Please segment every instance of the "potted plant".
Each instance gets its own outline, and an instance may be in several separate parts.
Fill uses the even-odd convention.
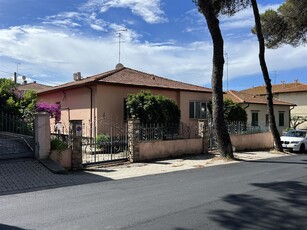
[[[68,143],[58,138],[51,138],[50,149],[51,150],[50,154],[50,158],[60,164],[65,168],[67,169],[71,169],[71,148],[68,147]]]

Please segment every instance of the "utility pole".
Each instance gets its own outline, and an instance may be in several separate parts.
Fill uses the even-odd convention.
[[[16,85],[17,81],[17,72],[14,72],[14,82]]]

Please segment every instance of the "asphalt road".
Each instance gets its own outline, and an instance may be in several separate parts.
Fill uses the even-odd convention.
[[[307,155],[298,155],[296,156],[275,158],[261,161],[244,162],[170,173],[122,180],[101,182],[18,194],[0,196],[0,229],[172,229],[176,230],[193,229],[307,229]]]

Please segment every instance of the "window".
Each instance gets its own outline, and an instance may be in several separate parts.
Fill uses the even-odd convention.
[[[279,126],[284,126],[285,125],[284,116],[285,118],[284,114],[286,113],[282,112],[279,112]]]
[[[189,118],[196,119],[202,119],[206,118],[206,104],[205,102],[195,101],[191,101],[189,104]]]
[[[258,112],[256,111],[252,111],[252,121],[251,125],[254,126],[258,126],[259,125],[258,122]]]

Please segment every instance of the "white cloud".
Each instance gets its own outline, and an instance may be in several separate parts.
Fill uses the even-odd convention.
[[[114,24],[114,23],[109,25],[109,28],[113,30],[115,37],[117,37],[117,39],[120,35],[122,43],[123,42],[130,42],[135,41],[133,42],[138,42],[141,35],[137,33],[137,32],[130,29],[129,30],[125,27],[122,25]]]
[[[72,80],[71,73],[80,71],[84,77],[106,71],[114,68],[118,61],[118,41],[115,36],[109,36],[105,38],[90,39],[82,36],[78,36],[68,32],[60,32],[40,27],[20,26],[0,30],[0,62],[2,66],[12,66],[12,72],[16,70],[16,65],[13,61],[20,63],[20,72],[27,75],[31,78],[49,82],[66,82]],[[153,43],[149,41],[145,42],[140,42],[138,33],[132,30],[122,31],[121,62],[126,66],[169,78],[194,84],[210,86],[212,63],[212,49],[211,42],[198,41],[187,44],[178,45],[176,41],[169,40]],[[225,48],[229,57],[229,79],[237,78],[251,74],[261,74],[258,58],[258,43],[255,37],[239,41],[225,41]],[[292,48],[288,45],[275,50],[267,50],[267,63],[271,71],[278,71],[287,70],[298,67],[307,67],[307,47]],[[121,25],[111,24],[110,26],[114,31],[125,28]]]
[[[98,8],[102,14],[103,13],[107,11],[108,9],[113,8],[127,8],[131,9],[132,13],[141,17],[148,23],[161,23],[166,21],[165,15],[161,8],[160,1],[161,0],[88,0],[86,4],[85,4],[79,9],[92,12],[97,10]]]
[[[80,71],[86,76],[95,74],[106,71],[115,67],[118,59],[118,44],[114,42],[114,38],[108,38],[96,40],[88,39],[87,38],[40,28],[24,26],[22,27],[14,27],[7,30],[0,30],[0,60],[4,61],[6,57],[18,60],[21,64],[23,68],[23,72],[34,74],[40,76],[45,75],[49,75],[49,81],[60,81],[65,82],[71,80],[71,75],[73,72]],[[155,74],[179,80],[197,84],[204,84],[210,81],[203,75],[208,69],[209,63],[204,65],[204,60],[211,60],[205,57],[206,53],[201,49],[199,49],[200,43],[191,44],[185,47],[179,46],[174,46],[171,40],[161,44],[153,43],[144,43],[136,42],[128,37],[122,45],[122,63],[127,66]],[[4,37],[11,39],[2,39]],[[129,36],[133,36],[128,32]],[[202,76],[200,79],[199,74]]]
[[[240,11],[233,16],[230,17],[226,16],[221,16],[221,28],[224,30],[229,30],[233,29],[244,28],[250,29],[255,25],[254,20],[253,11],[250,7]],[[279,4],[275,4],[263,5],[258,4],[259,12],[262,13],[269,9],[276,9],[280,6]]]
[[[106,27],[109,24],[102,19],[97,18],[97,14],[93,12],[91,13],[66,12],[62,12],[60,13],[55,15],[49,16],[44,19],[42,23],[45,25],[52,25],[60,27],[69,28],[81,27],[82,25],[88,26],[94,30],[99,31],[106,31]]]
[[[262,74],[260,67],[258,57],[259,50],[258,46],[258,42],[255,38],[251,40],[246,40],[241,43],[229,43],[225,48],[227,51],[229,58],[229,79],[237,78],[248,75],[258,74],[261,78]],[[269,71],[280,71],[292,69],[297,68],[307,67],[307,63],[305,61],[307,58],[307,47],[294,48],[290,46],[284,46],[280,48],[273,50],[266,49],[266,60]]]
[[[81,25],[74,21],[80,20],[81,16],[79,13],[75,12],[63,12],[56,15],[49,16],[44,19],[43,20],[43,24],[54,25],[56,26],[68,28],[69,27],[80,27]]]

